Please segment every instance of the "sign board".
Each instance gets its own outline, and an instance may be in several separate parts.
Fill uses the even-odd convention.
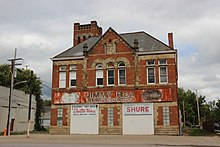
[[[72,105],[72,109],[73,115],[96,115],[96,113],[97,105],[91,105],[93,104],[89,105]]]
[[[153,113],[153,104],[151,103],[131,103],[129,104],[124,104],[123,111],[125,116],[126,115],[152,115]]]
[[[67,103],[74,104],[88,104],[109,103],[144,103],[142,102],[148,103],[162,101],[172,101],[172,97],[171,90],[170,88],[166,89],[156,89],[136,90],[106,90],[90,91],[72,92],[66,93],[68,92],[53,92],[53,98],[54,104],[69,104]]]

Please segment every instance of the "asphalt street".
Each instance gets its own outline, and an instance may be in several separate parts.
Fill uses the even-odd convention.
[[[8,137],[0,136],[0,147],[62,147],[118,147],[167,147],[171,146],[186,147],[220,147],[220,137],[216,136],[210,137],[202,137],[180,136],[161,136],[155,135],[151,136],[141,135],[60,135],[40,134],[31,134],[30,138],[28,138],[24,135],[12,135]]]

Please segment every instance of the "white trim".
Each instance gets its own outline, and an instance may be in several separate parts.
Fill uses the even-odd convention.
[[[147,84],[156,84],[156,77],[155,70],[155,66],[147,66],[146,70],[147,74]],[[154,83],[149,83],[148,74],[148,70],[149,68],[153,68],[154,70]]]
[[[127,85],[126,84],[126,68],[124,67],[118,67],[118,85],[123,86]],[[119,70],[122,69],[125,71],[125,84],[120,84],[120,77]]]
[[[103,69],[96,69],[96,74],[95,81],[96,79],[96,86],[99,87],[103,87],[104,86],[104,76]],[[98,78],[102,78],[103,82],[103,84],[102,85],[98,85],[97,83],[99,82],[97,80]],[[100,73],[100,74],[99,75],[99,73]]]
[[[59,74],[59,88],[66,88],[66,75],[67,77],[66,71],[60,71]],[[62,79],[61,77],[62,75]],[[64,78],[65,76],[65,80]]]
[[[115,84],[115,69],[111,68],[109,68],[108,70],[107,68],[107,86],[114,86]],[[108,80],[109,80],[108,76],[109,78],[108,73],[109,70],[112,70],[114,75],[113,80],[114,78],[114,84],[108,84],[109,83]]]
[[[67,57],[53,58],[49,58],[53,61],[55,61],[68,60],[81,59],[82,59],[86,56],[75,56],[73,57]]]
[[[159,67],[159,84],[168,84],[168,66],[164,65],[160,66]],[[160,68],[162,67],[166,67],[166,72],[167,78],[167,82],[161,82],[161,76],[160,71],[161,73]]]
[[[76,78],[76,70],[72,70],[69,72],[69,87],[74,88],[76,87],[76,85],[75,86],[71,86],[71,80],[76,80],[77,78]],[[72,74],[71,74],[72,73]],[[74,73],[74,74],[73,73]],[[72,74],[73,74],[73,75]],[[72,76],[71,76],[72,75]]]
[[[155,54],[161,54],[172,53],[176,53],[176,50],[172,50],[170,51],[160,51],[146,52],[137,52],[138,55],[142,55]]]

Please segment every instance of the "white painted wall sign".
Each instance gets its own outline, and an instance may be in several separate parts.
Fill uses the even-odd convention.
[[[151,103],[133,103],[129,104],[124,104],[124,109],[123,107],[124,111],[124,115],[152,115],[153,113],[153,104]]]
[[[72,109],[73,115],[96,115],[96,113],[97,105],[72,105]]]
[[[98,105],[94,104],[76,104],[71,106],[71,115],[70,130],[70,134],[98,134],[98,126],[99,114],[99,110]]]
[[[150,135],[154,134],[154,124],[153,117],[154,119],[153,110],[153,103],[132,103],[130,104],[123,104],[123,134],[143,134]]]

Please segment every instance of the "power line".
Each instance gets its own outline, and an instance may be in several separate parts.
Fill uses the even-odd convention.
[[[41,81],[49,84],[53,84],[52,83],[42,80]]]
[[[42,83],[42,85],[51,90],[53,89],[48,86]]]
[[[28,99],[26,99],[15,94],[12,95],[19,98],[20,98],[26,101],[28,101]]]

